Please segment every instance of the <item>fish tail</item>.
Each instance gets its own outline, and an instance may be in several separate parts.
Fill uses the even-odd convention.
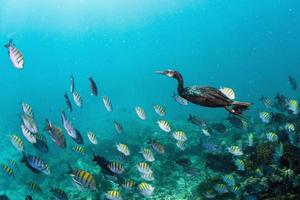
[[[96,161],[96,155],[97,154],[93,153],[93,161]]]
[[[23,156],[21,160],[22,164],[24,162],[26,162],[26,157],[27,159],[25,152],[23,150],[22,153]]]
[[[73,171],[73,169],[69,163],[67,164],[68,168],[68,169],[66,173],[69,174],[71,174]]]
[[[46,124],[44,129],[42,130],[47,131],[51,129],[51,127],[50,122],[47,118],[45,121]]]
[[[190,113],[189,116],[187,120],[188,121],[192,121],[193,117]]]
[[[232,107],[233,105],[232,109],[229,109],[228,111],[233,114],[236,115],[242,115],[242,112],[245,110],[249,109],[249,106],[252,104],[248,102],[241,102],[235,101],[233,102],[232,103]]]
[[[11,37],[8,43],[4,45],[5,48],[9,48],[9,46],[11,46],[13,41]]]

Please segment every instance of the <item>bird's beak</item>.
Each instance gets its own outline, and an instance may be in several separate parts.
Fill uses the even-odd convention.
[[[155,71],[156,74],[160,74],[165,75],[166,74],[165,71]]]

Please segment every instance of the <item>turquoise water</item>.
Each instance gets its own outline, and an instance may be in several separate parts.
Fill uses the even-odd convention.
[[[10,179],[2,175],[0,181],[0,192],[8,195],[10,199],[23,199],[30,193],[34,199],[52,199],[52,194],[48,191],[51,185],[64,189],[68,194],[70,199],[101,199],[106,191],[116,188],[120,191],[124,199],[144,199],[138,191],[126,192],[103,178],[99,172],[100,168],[92,161],[92,152],[104,156],[111,161],[120,159],[115,146],[116,142],[122,142],[128,145],[132,152],[131,158],[124,162],[128,171],[127,177],[133,176],[140,183],[135,164],[143,159],[139,150],[147,145],[149,137],[159,138],[166,146],[166,155],[157,157],[153,166],[157,179],[151,184],[156,188],[153,196],[146,198],[161,199],[200,199],[205,198],[195,189],[207,179],[206,174],[211,172],[213,177],[216,172],[205,167],[205,154],[198,140],[206,140],[198,127],[187,122],[188,115],[193,114],[211,122],[223,122],[229,114],[223,109],[212,109],[194,105],[182,106],[175,102],[171,97],[177,86],[177,81],[155,74],[154,70],[175,69],[182,73],[186,85],[208,85],[218,88],[222,86],[234,89],[237,100],[252,102],[250,110],[244,113],[248,121],[259,121],[258,113],[266,109],[258,100],[263,95],[273,99],[278,92],[292,99],[299,99],[299,93],[290,89],[287,76],[299,77],[300,27],[300,4],[294,0],[235,1],[223,0],[170,0],[154,1],[146,0],[110,1],[56,0],[45,2],[34,0],[2,0],[0,8],[0,44],[6,44],[11,37],[24,56],[25,64],[24,70],[18,70],[13,67],[4,47],[0,51],[0,79],[1,103],[0,128],[2,136],[1,145],[1,162],[5,163],[7,159],[15,159],[20,169],[15,171],[15,179]],[[63,129],[61,121],[61,111],[67,110],[63,95],[67,89],[75,111],[66,114],[84,137],[86,152],[83,156],[73,153],[72,148],[75,144],[63,130],[67,141],[67,149],[61,149],[52,142],[48,134],[42,131],[46,117]],[[49,148],[49,153],[40,153],[23,137],[20,127],[21,102],[27,102],[33,107],[38,128],[46,137]],[[22,156],[11,144],[8,136],[14,133],[23,139],[26,153],[38,155],[47,161],[51,169],[51,175],[35,175],[20,161]],[[176,146],[173,138],[160,130],[156,123],[160,117],[153,110],[153,104],[160,104],[167,110],[166,118],[176,129],[185,131],[188,136],[187,151],[180,151]],[[95,175],[98,182],[102,185],[97,193],[85,189],[83,194],[74,184],[70,176],[66,174],[67,163],[90,172]],[[247,136],[244,130],[237,130],[225,121],[228,130],[228,135],[216,134],[210,139],[221,147],[221,142],[226,140],[226,145],[239,143],[231,134],[240,134],[239,140],[246,142]],[[183,173],[180,167],[173,164],[174,160],[182,155],[191,159],[201,170],[201,176],[189,177]],[[83,100],[82,109],[76,106],[69,91],[70,75],[74,75],[76,88]],[[28,189],[24,183],[34,179],[41,185],[44,194],[37,194]],[[91,75],[97,84],[100,96],[96,97],[91,96],[88,79]],[[111,98],[113,113],[106,112],[101,99],[102,94]],[[134,110],[135,106],[141,106],[147,114],[147,120],[143,121],[138,118]],[[95,132],[99,141],[98,145],[91,145],[86,135],[88,130]],[[114,119],[124,126],[124,135],[117,134],[112,123]]]

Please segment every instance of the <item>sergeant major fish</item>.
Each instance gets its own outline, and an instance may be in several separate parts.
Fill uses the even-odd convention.
[[[14,43],[13,45],[13,41],[14,40],[10,39],[9,43],[4,45],[8,50],[8,53],[11,61],[14,67],[18,69],[23,69],[24,67],[24,59],[23,55],[20,51],[15,45]]]
[[[70,165],[69,167],[69,171],[66,173],[70,175],[77,186],[85,188],[88,188],[92,190],[97,190],[97,184],[95,179],[89,172],[79,169],[72,169]]]

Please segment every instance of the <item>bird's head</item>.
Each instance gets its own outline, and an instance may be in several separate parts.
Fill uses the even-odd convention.
[[[176,78],[179,74],[178,72],[174,70],[169,69],[167,70],[159,71],[155,71],[155,73],[164,75],[172,78]]]

